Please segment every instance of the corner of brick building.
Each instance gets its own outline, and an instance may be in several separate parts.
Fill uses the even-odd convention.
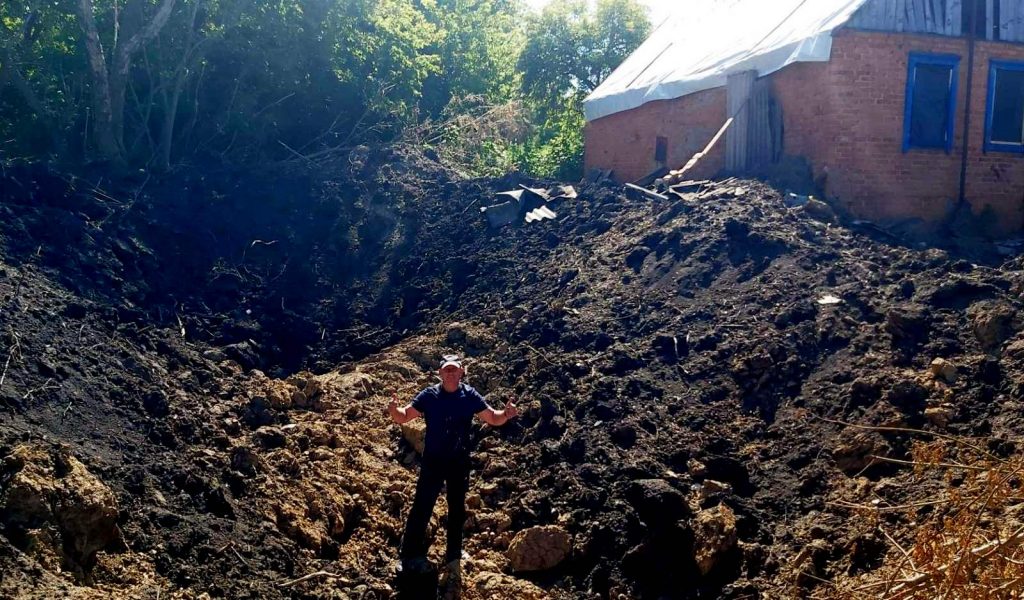
[[[944,221],[958,204],[965,121],[964,113],[967,97],[967,40],[934,35],[839,30],[835,33],[829,62],[793,64],[771,75],[773,92],[784,117],[783,153],[808,158],[816,182],[823,183],[825,195],[856,216],[881,222],[919,219],[934,226]],[[655,170],[655,140],[662,135],[669,140],[666,166],[674,168],[683,164],[704,147],[726,119],[726,89],[718,88],[672,100],[655,102],[589,122],[585,133],[585,168],[612,168],[618,181],[635,180]],[[974,215],[987,217],[993,234],[1018,233],[1024,226],[1024,156],[984,151],[985,119],[990,59],[1024,61],[1024,45],[978,41],[975,52],[966,194]],[[910,52],[953,54],[961,56],[952,151],[903,149],[903,128],[908,60]],[[724,169],[724,144],[719,144],[690,174],[693,178],[712,177]]]

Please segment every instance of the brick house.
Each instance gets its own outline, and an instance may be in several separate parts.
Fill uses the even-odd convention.
[[[620,182],[638,179],[661,167],[678,168],[705,146],[730,116],[734,119],[723,139],[687,176],[698,178],[724,173],[767,173],[785,157],[805,157],[824,194],[854,215],[884,223],[917,220],[933,227],[948,219],[957,207],[967,206],[993,234],[1015,234],[1024,229],[1024,0],[719,0],[704,7],[706,14],[671,17],[586,100],[585,167],[611,169]]]

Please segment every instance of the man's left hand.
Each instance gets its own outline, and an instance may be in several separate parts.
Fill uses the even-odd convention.
[[[516,400],[513,398],[505,405],[504,412],[506,419],[510,419],[516,417],[519,413],[518,409],[516,405]]]

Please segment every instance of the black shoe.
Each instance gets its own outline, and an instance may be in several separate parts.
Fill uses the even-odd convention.
[[[444,574],[440,583],[443,589],[442,600],[460,600],[463,586],[463,575],[460,559],[456,559],[447,563],[444,568]]]

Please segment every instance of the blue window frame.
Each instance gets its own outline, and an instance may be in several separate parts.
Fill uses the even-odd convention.
[[[985,151],[996,151],[1024,153],[1024,63],[1007,61],[991,60],[990,65],[985,127]]]
[[[956,55],[911,53],[909,57],[905,104],[903,152],[918,148],[952,150],[960,57]]]

